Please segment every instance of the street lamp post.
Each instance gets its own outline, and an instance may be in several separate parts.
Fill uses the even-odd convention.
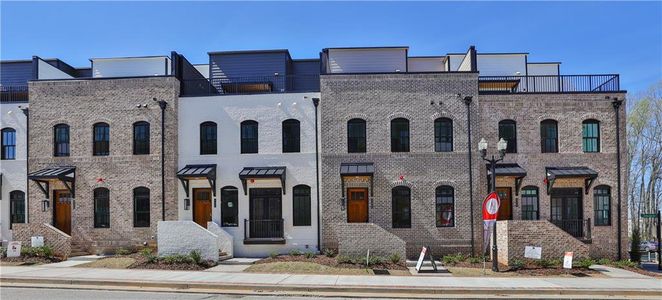
[[[487,148],[488,144],[485,139],[481,139],[478,145],[478,148],[482,159],[490,164],[491,176],[491,192],[496,192],[496,175],[495,171],[497,163],[503,160],[507,146],[507,143],[502,137],[497,144],[497,148],[499,157],[497,158],[493,155],[488,160],[487,155]],[[493,225],[493,229],[492,258],[492,271],[498,272],[498,250],[497,245],[496,220]]]

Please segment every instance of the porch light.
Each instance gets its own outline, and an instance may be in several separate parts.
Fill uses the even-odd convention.
[[[483,158],[486,156],[487,152],[487,145],[488,147],[487,141],[483,138],[479,141],[478,146],[478,148],[480,153]]]
[[[184,210],[190,210],[190,200],[189,198],[185,198],[184,201]]]
[[[45,199],[41,201],[42,203],[42,212],[46,212],[49,208],[49,199]]]

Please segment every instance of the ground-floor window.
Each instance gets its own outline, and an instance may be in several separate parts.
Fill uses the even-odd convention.
[[[94,195],[94,228],[106,228],[110,227],[110,220],[109,197],[109,189],[100,187],[95,189],[93,193]]]
[[[410,188],[403,186],[399,186],[392,189],[392,224],[393,228],[411,228],[411,192]]]
[[[449,186],[438,186],[435,191],[436,220],[436,227],[454,227],[454,189]]]
[[[134,206],[134,227],[150,227],[150,190],[145,187],[138,187],[133,190]]]
[[[311,188],[306,185],[298,185],[293,188],[293,226],[311,226]]]
[[[25,193],[22,191],[16,190],[10,192],[10,218],[11,220],[10,227],[11,229],[11,224],[16,223],[25,223]]]
[[[523,188],[521,193],[522,195],[522,220],[539,220],[539,202],[538,187],[528,186]]]
[[[226,186],[221,189],[221,226],[226,227],[238,227],[238,189],[233,186]]]
[[[610,216],[610,206],[611,201],[610,194],[610,188],[607,186],[599,186],[594,189],[594,210],[595,226],[607,226],[611,225]]]

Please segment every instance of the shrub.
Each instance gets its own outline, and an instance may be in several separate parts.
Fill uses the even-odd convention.
[[[590,266],[595,264],[596,263],[593,259],[587,258],[582,258],[575,261],[573,265],[578,268],[588,269]]]
[[[524,268],[525,264],[525,262],[521,259],[516,259],[518,258],[514,259],[513,259],[511,263],[510,261],[510,265],[511,269],[515,270],[519,270]]]
[[[147,257],[152,254],[152,249],[147,247],[146,247],[142,249],[141,249],[140,253],[143,257]]]
[[[293,249],[289,251],[289,254],[292,256],[299,256],[303,254],[300,250],[296,249]]]
[[[465,260],[466,258],[463,254],[459,253],[458,253],[456,254],[455,254],[443,256],[442,260],[444,264],[449,265],[454,265]]]
[[[167,264],[179,264],[192,263],[194,262],[192,258],[188,255],[176,254],[172,255],[168,255],[161,258]]]
[[[201,254],[199,250],[192,250],[189,255],[191,259],[194,263],[199,264],[203,261],[202,260]]]
[[[472,264],[477,264],[483,262],[483,259],[485,259],[481,256],[471,256],[473,257],[469,257],[468,261]]]
[[[348,256],[344,255],[338,255],[336,258],[337,263],[341,264],[345,264],[352,263],[352,259]]]
[[[323,252],[326,257],[334,257],[335,255],[335,251],[333,249],[327,248],[323,250]]]
[[[279,255],[278,252],[274,251],[270,253],[269,256],[271,259],[275,259]]]
[[[613,265],[619,268],[625,268],[629,267],[630,268],[634,268],[638,266],[638,263],[633,261],[627,260],[620,260],[614,262]]]
[[[26,246],[21,248],[21,254],[22,256],[31,257],[36,257],[53,258],[54,254],[52,247],[49,246],[33,247]]]
[[[557,267],[562,265],[562,260],[558,259],[541,259],[535,261],[535,264],[543,268],[548,268]]]
[[[145,255],[146,261],[149,263],[156,263],[158,260],[158,256],[157,256],[153,254],[149,253],[150,254]]]
[[[131,253],[128,249],[120,247],[115,250],[115,255],[123,256],[125,255],[129,255]]]
[[[314,252],[307,252],[303,255],[308,259],[316,258],[314,257],[316,256]]]
[[[638,226],[635,226],[635,227],[632,232],[631,242],[630,249],[630,260],[634,262],[639,262],[641,257],[640,248],[640,243],[641,241],[640,234]]]
[[[610,259],[606,258],[602,258],[597,261],[597,264],[604,265],[612,265],[613,263]]]
[[[0,247],[0,258],[4,258],[6,255],[6,248],[4,247]]]
[[[384,259],[380,256],[369,256],[367,262],[367,266],[374,265],[379,265],[384,263]]]
[[[39,247],[37,247],[41,249],[41,253],[43,257],[51,258],[54,256],[54,252],[51,246],[45,245],[46,246]]]
[[[394,264],[398,264],[400,262],[401,258],[399,254],[397,253],[392,253],[388,258],[389,261]]]

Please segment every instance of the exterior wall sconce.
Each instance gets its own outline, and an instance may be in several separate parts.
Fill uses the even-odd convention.
[[[184,210],[190,210],[190,200],[189,198],[185,198],[184,201]]]
[[[217,200],[215,196],[213,199],[213,207],[216,208],[217,206]]]
[[[41,201],[42,203],[42,212],[46,212],[49,208],[50,204],[49,199],[45,199]]]

